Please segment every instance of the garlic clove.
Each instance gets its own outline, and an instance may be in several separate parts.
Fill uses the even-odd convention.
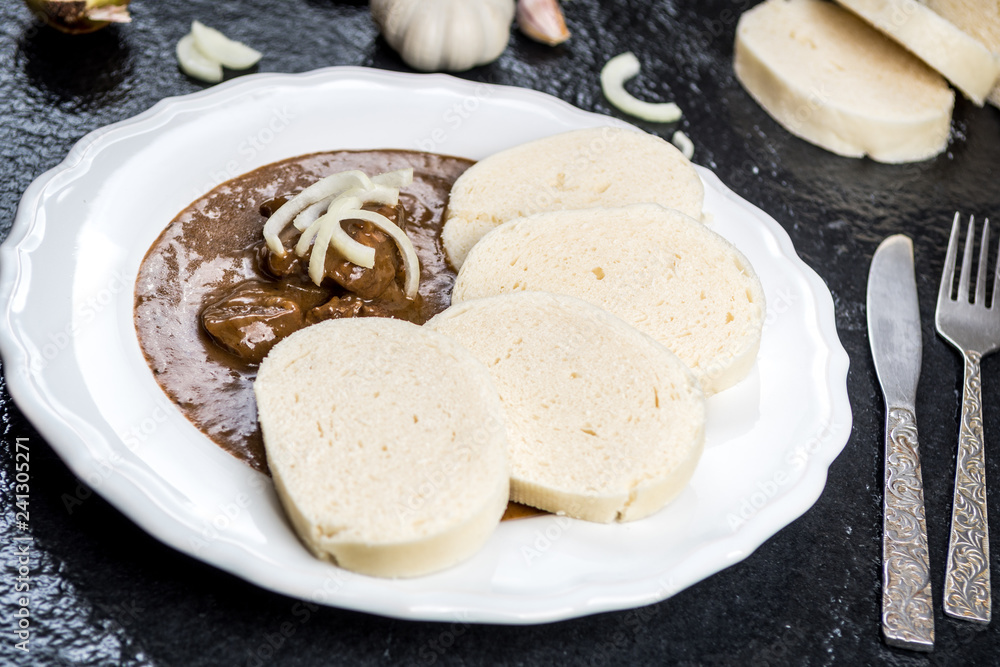
[[[176,54],[181,70],[189,76],[210,83],[217,83],[222,81],[223,75],[222,67],[220,63],[205,56],[196,46],[194,35],[190,33],[177,42],[176,49]]]
[[[561,8],[557,0],[518,0],[516,14],[518,26],[523,33],[536,41],[553,46],[563,43],[570,37]]]
[[[192,24],[191,33],[194,37],[196,47],[207,57],[230,69],[247,69],[256,64],[261,58],[262,54],[254,49],[227,37],[222,33],[195,20]]]

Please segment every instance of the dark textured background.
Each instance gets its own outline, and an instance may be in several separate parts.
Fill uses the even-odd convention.
[[[680,125],[696,143],[695,161],[712,168],[735,191],[774,216],[788,231],[799,253],[827,282],[835,300],[838,330],[852,360],[848,383],[855,420],[852,438],[830,471],[827,489],[813,508],[742,562],[655,606],[535,627],[453,626],[392,620],[332,609],[296,615],[296,601],[261,590],[155,542],[74,478],[0,388],[2,545],[0,549],[0,663],[46,665],[608,664],[755,665],[991,665],[1000,662],[1000,620],[985,630],[943,617],[940,606],[958,418],[961,367],[957,355],[933,333],[933,302],[952,212],[1000,216],[1000,110],[957,102],[952,143],[946,154],[925,163],[897,166],[839,158],[793,138],[767,117],[735,82],[730,65],[736,17],[751,0],[575,1],[564,4],[573,39],[559,48],[542,47],[515,33],[502,59],[462,77],[547,91],[582,108],[615,115],[598,90],[597,72],[608,56],[634,50],[645,68],[631,89],[651,99],[676,100],[686,113]],[[324,0],[134,0],[134,23],[73,39],[39,27],[18,1],[4,0],[0,9],[0,236],[6,238],[19,198],[32,179],[59,162],[78,138],[97,127],[133,116],[163,98],[203,88],[176,70],[173,46],[196,17],[264,51],[259,71],[297,72],[334,64],[407,70],[374,29],[365,3]],[[914,236],[924,335],[924,364],[918,403],[938,638],[936,652],[925,656],[885,647],[879,636],[880,527],[883,407],[866,340],[864,297],[868,263],[880,239],[898,231]],[[17,436],[31,442],[32,638],[28,657],[14,650],[13,451]],[[987,358],[983,368],[995,577],[1000,579],[1000,358]],[[668,139],[675,126],[645,125]],[[68,510],[65,495],[86,498]]]

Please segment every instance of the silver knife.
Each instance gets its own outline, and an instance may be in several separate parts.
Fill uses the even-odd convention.
[[[915,399],[921,363],[921,333],[911,239],[904,235],[895,235],[884,240],[875,252],[869,272],[867,298],[868,333],[873,357],[886,404],[885,465],[884,474],[882,628],[886,643],[892,646],[923,651],[933,650],[934,626],[927,538],[915,411]]]

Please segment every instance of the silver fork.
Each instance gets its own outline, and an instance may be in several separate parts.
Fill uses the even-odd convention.
[[[951,298],[960,232],[960,220],[957,212],[954,219],[940,286],[935,319],[938,333],[962,353],[964,360],[963,400],[956,469],[952,517],[944,590],[944,611],[953,617],[989,624],[991,616],[991,599],[980,368],[981,358],[1000,348],[1000,271],[995,271],[991,305],[986,305],[986,285],[989,250],[989,221],[984,222],[973,304],[969,302],[975,222],[970,218],[967,232],[956,299]]]

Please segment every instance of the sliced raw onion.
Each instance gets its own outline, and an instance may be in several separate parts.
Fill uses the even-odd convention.
[[[339,213],[337,218],[329,220],[323,224],[331,229],[331,235],[327,244],[335,249],[348,261],[359,266],[370,269],[374,267],[375,257],[375,249],[360,243],[348,234],[344,229],[342,224],[344,220],[356,218],[359,208],[352,208]],[[322,270],[325,259],[314,269],[311,261],[310,268],[311,272],[315,271],[317,275],[322,276]],[[315,245],[319,245],[319,239]]]
[[[383,173],[372,177],[372,182],[376,184],[398,189],[411,184],[413,180],[413,167]]]
[[[338,222],[344,219],[345,213],[361,207],[361,200],[355,197],[336,198],[325,214],[321,216],[302,232],[294,250],[298,256],[303,257],[309,249],[310,245],[323,228],[330,225],[332,221]],[[372,268],[373,262],[364,268]],[[327,236],[327,246],[331,237]],[[358,243],[362,248],[367,247]]]
[[[326,257],[335,228],[341,228],[340,224],[341,220],[337,214],[328,213],[320,218],[320,223],[317,225],[318,229],[310,256],[308,271],[310,278],[316,285],[320,285],[324,277]],[[374,260],[374,248],[372,254]]]
[[[693,156],[695,148],[694,144],[690,138],[682,131],[678,130],[672,136],[671,141],[689,161]]]
[[[377,185],[372,190],[368,191],[358,188],[352,188],[337,196],[358,196],[366,203],[376,203],[384,205],[395,206],[398,202],[398,189]],[[311,226],[320,216],[324,214],[336,197],[331,196],[323,199],[307,207],[294,218],[293,226],[300,231],[303,231]]]
[[[344,217],[342,213],[335,216],[327,215],[314,244],[310,257],[309,268],[309,274],[314,283],[318,285],[322,282],[324,274],[327,250],[332,246],[347,260],[359,266],[366,268],[373,268],[376,254],[374,248],[361,244],[344,231],[341,223],[348,217],[355,218],[353,212]]]
[[[309,277],[317,286],[323,281],[327,250],[333,246],[347,261],[365,268],[374,268],[375,249],[358,242],[343,229],[342,222],[354,219],[368,221],[390,236],[398,247],[404,264],[405,278],[404,292],[409,299],[417,297],[420,275],[419,259],[410,238],[385,215],[361,208],[366,202],[395,206],[398,202],[400,188],[413,182],[413,168],[408,168],[377,175],[369,179],[363,172],[356,170],[334,174],[316,182],[278,208],[264,226],[264,236],[270,249],[283,257],[286,251],[278,236],[290,221],[301,233],[293,251],[299,256],[310,255],[308,270]]]
[[[239,42],[229,38],[219,31],[203,24],[198,21],[193,21],[191,32],[196,48],[208,58],[230,69],[246,69],[256,64],[261,58],[261,53]]]
[[[193,34],[188,34],[179,40],[176,46],[176,54],[181,70],[189,76],[210,83],[216,83],[221,81],[223,77],[222,67],[220,63],[207,57],[196,46]]]
[[[325,213],[329,206],[333,201],[335,197],[331,196],[319,201],[311,205],[306,208],[294,218],[293,226],[299,231],[303,231],[311,226],[319,217]]]
[[[310,206],[328,197],[338,195],[348,188],[355,187],[372,188],[371,180],[360,170],[351,170],[327,176],[306,188],[275,211],[264,225],[263,236],[270,250],[280,257],[284,257],[285,251],[279,237],[280,232],[300,213]]]
[[[394,206],[398,203],[399,191],[398,187],[392,187],[378,184],[374,184],[370,189],[356,188],[352,188],[344,192],[341,196],[352,196],[361,198],[364,203],[375,203],[383,205]]]
[[[609,60],[602,69],[600,76],[603,93],[611,103],[622,111],[651,122],[674,122],[683,115],[680,109],[675,103],[651,103],[637,99],[625,90],[624,82],[638,74],[640,70],[639,61],[633,53],[626,52]]]

